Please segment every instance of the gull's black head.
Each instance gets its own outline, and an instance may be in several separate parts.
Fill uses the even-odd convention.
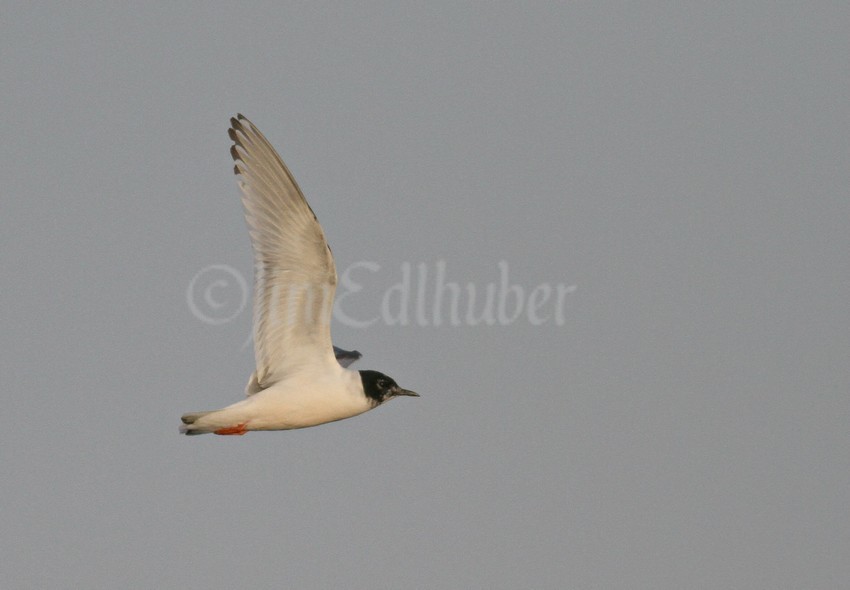
[[[390,377],[377,371],[367,370],[359,371],[365,395],[377,405],[395,397],[402,396],[411,396],[420,397],[416,392],[403,389]]]

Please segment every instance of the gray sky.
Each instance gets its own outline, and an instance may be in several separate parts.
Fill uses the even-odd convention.
[[[3,392],[0,569],[5,588],[224,588],[836,588],[850,581],[848,331],[850,15],[844,3],[586,3],[560,7],[516,3],[320,5],[267,2],[247,6],[4,2],[0,46],[2,121],[0,256],[2,312],[0,388]],[[252,119],[284,156],[324,227],[341,273],[348,268],[363,290],[349,292],[340,307],[352,318],[379,318],[367,327],[336,321],[334,342],[365,353],[356,367],[383,370],[423,397],[399,400],[354,419],[302,431],[188,438],[176,434],[180,414],[236,402],[252,369],[249,309],[213,325],[186,302],[192,277],[214,264],[233,272],[190,294],[219,314],[241,299],[236,275],[250,280],[251,254],[228,149],[227,120],[238,111]],[[482,306],[488,283],[499,287],[502,267],[524,295],[519,318],[509,323],[451,325],[446,297],[441,327],[416,321],[414,301],[407,325],[392,325],[380,316],[383,297],[400,314],[404,268],[410,268],[412,300],[420,264],[428,273],[423,304],[433,318],[437,267],[465,296],[471,283]],[[558,285],[568,290],[555,310]]]

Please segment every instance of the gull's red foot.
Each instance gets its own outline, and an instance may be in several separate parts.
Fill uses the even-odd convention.
[[[244,435],[247,431],[246,426],[247,422],[236,425],[213,431],[216,435]]]

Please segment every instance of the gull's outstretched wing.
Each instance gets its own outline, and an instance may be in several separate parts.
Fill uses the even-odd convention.
[[[229,135],[234,143],[231,150],[243,195],[243,203],[254,252],[254,270],[255,274],[253,331],[256,365],[256,386],[261,390],[291,373],[336,362],[330,336],[330,321],[337,278],[333,257],[317,219],[285,164],[259,130],[244,116],[238,115],[231,120]]]

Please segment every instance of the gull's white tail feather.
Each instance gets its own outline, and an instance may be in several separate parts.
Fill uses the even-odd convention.
[[[248,430],[246,426],[249,420],[243,408],[248,399],[219,410],[184,414],[181,418],[183,424],[180,428],[180,433],[188,435],[195,435],[209,433],[213,433],[221,435],[244,435]]]
[[[217,425],[209,420],[205,420],[199,423],[199,420],[216,412],[217,411],[205,411],[207,412],[186,413],[181,418],[183,423],[179,430],[181,434],[192,435],[211,433],[221,427],[221,425]]]

